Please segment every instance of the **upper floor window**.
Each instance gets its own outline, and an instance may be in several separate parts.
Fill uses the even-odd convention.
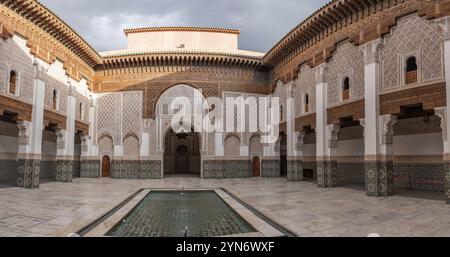
[[[406,64],[405,85],[406,84],[416,83],[417,81],[417,71],[418,67],[417,64],[417,60],[415,56],[412,56],[407,59]]]
[[[59,95],[57,90],[55,90],[57,89],[53,90],[52,99],[52,107],[53,109],[58,110]]]
[[[8,91],[11,95],[12,94],[16,95],[18,90],[17,91],[18,83],[18,76],[16,71],[12,70],[10,73],[9,83],[9,87]]]
[[[349,99],[350,97],[350,81],[349,77],[345,77],[343,81],[342,90],[342,100],[344,101]]]
[[[80,120],[84,120],[84,103],[80,103],[79,106],[79,110]]]
[[[305,113],[309,112],[309,94],[305,94],[304,99],[304,111]]]

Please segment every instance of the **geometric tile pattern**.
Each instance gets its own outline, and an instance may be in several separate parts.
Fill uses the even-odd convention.
[[[205,160],[203,163],[203,179],[215,179],[236,178],[247,178],[252,177],[251,163],[250,160]]]
[[[318,161],[317,164],[317,183],[319,187],[336,187],[338,183],[337,172],[337,161],[332,160],[334,161]]]
[[[302,181],[303,179],[303,164],[302,160],[288,160],[287,169],[287,180],[290,182],[295,182]]]
[[[111,166],[111,178],[118,179],[161,179],[161,161],[141,161],[119,160],[113,160]]]
[[[56,163],[56,181],[60,182],[64,182],[64,183],[68,182],[72,182],[73,174],[73,161],[67,160],[57,160]]]
[[[17,172],[17,178],[16,182],[19,187],[28,188],[38,188],[39,186],[40,180],[39,175],[40,177],[40,160],[24,159],[19,159],[18,163]]]
[[[280,165],[280,160],[263,160],[265,159],[261,160],[262,166],[262,168],[261,177],[270,178],[276,177],[280,177],[281,176]]]
[[[394,176],[393,181],[395,187],[403,189],[426,191],[435,192],[445,192],[445,181],[444,164],[406,164],[394,163]]]
[[[100,160],[81,160],[81,164],[80,175],[82,178],[99,178],[100,176]]]
[[[389,196],[393,194],[393,161],[380,161],[376,162],[370,161],[366,161],[365,165],[366,187],[367,195],[370,196],[385,196],[383,197]]]

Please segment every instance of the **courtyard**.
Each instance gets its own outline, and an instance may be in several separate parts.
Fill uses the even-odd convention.
[[[79,230],[99,218],[142,188],[163,189],[211,189],[224,188],[255,209],[299,237],[343,236],[362,237],[375,233],[383,237],[414,236],[450,236],[450,206],[443,204],[444,196],[440,193],[415,193],[411,191],[400,192],[390,197],[367,197],[363,189],[357,188],[318,188],[315,183],[307,182],[290,183],[284,178],[264,178],[203,180],[193,177],[169,177],[162,180],[121,180],[106,178],[97,179],[81,178],[74,179],[73,183],[47,182],[41,183],[40,188],[32,190],[5,186],[0,188],[0,236],[12,237],[17,236],[66,236]]]

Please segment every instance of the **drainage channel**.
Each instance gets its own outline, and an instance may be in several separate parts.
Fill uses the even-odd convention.
[[[133,199],[140,193],[145,189],[140,189],[135,193],[130,196],[118,205],[94,221],[89,224],[78,231],[76,233],[81,236],[84,236],[100,224],[110,217]]]
[[[297,235],[288,229],[279,224],[275,222],[259,211],[254,208],[250,205],[243,201],[232,193],[225,189],[226,188],[221,188],[221,190],[222,190],[239,203],[249,210],[255,215],[263,220],[284,234],[288,237],[297,237]]]

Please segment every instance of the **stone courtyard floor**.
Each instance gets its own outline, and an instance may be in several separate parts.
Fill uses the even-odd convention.
[[[310,182],[287,183],[283,178],[266,179],[260,178],[242,179],[206,180],[190,177],[173,177],[162,180],[127,180],[97,179],[75,179],[74,182],[65,184],[56,182],[42,183],[39,189],[30,190],[14,187],[0,187],[0,236],[64,236],[77,231],[113,208],[141,188],[168,188],[179,189],[183,187],[187,189],[204,188],[224,188],[273,220],[299,236],[366,236],[372,233],[377,233],[382,236],[450,236],[450,206],[433,194],[405,193],[386,198],[368,198],[362,190],[340,187],[323,189]]]

